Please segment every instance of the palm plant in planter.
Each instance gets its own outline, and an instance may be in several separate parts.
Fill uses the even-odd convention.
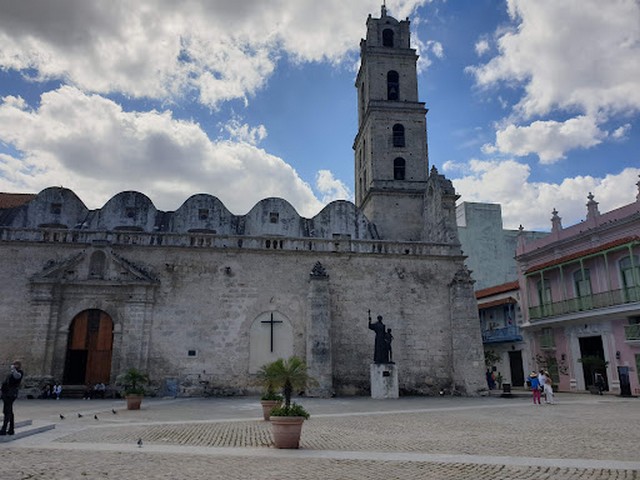
[[[117,378],[116,383],[123,386],[124,393],[127,400],[127,409],[132,410],[139,410],[145,391],[144,385],[149,383],[148,375],[134,368],[131,368]]]
[[[274,369],[275,362],[273,362],[262,366],[258,372],[258,381],[263,387],[264,391],[260,398],[263,411],[263,417],[266,422],[270,419],[270,414],[272,409],[281,405],[283,398],[280,394],[276,392],[277,387],[274,380],[275,374]]]
[[[307,367],[304,361],[294,356],[286,360],[279,359],[263,367],[273,388],[282,390],[284,398],[284,405],[274,407],[271,411],[270,416],[275,446],[279,448],[298,448],[302,427],[304,420],[309,418],[309,414],[301,405],[290,402],[294,389],[298,391],[305,389],[308,384],[314,383],[314,379],[308,374]]]

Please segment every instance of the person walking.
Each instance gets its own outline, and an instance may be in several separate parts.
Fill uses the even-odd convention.
[[[545,396],[545,403],[550,404],[554,404],[554,394],[552,386],[552,380],[550,375],[548,371],[543,372],[544,379],[544,383],[543,388]]]
[[[17,398],[20,384],[24,374],[21,368],[21,362],[16,360],[12,363],[9,375],[8,374],[1,386],[1,395],[3,403],[3,414],[4,416],[2,428],[0,431],[0,435],[14,435],[14,422],[13,403]]]
[[[529,379],[531,389],[533,398],[533,404],[541,404],[541,398],[540,385],[537,372],[531,372]]]

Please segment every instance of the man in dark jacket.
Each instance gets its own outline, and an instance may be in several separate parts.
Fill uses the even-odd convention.
[[[18,390],[24,374],[21,368],[21,362],[15,360],[11,366],[11,371],[4,380],[1,387],[1,395],[3,403],[3,412],[4,418],[2,428],[0,431],[0,435],[14,435],[14,421],[13,404],[18,396]]]

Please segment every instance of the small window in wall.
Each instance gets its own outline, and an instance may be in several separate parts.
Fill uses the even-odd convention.
[[[393,147],[405,147],[405,130],[403,125],[399,124],[395,124],[393,127]]]
[[[91,254],[89,265],[89,276],[92,278],[104,278],[106,262],[106,256],[104,252],[100,251],[96,251]]]
[[[50,207],[50,213],[56,215],[62,214],[61,213],[62,207],[62,204],[60,203],[52,203]]]
[[[204,208],[198,210],[198,216],[200,220],[207,220],[209,217],[209,209],[204,209]]]
[[[132,207],[127,207],[125,210],[125,216],[128,218],[135,218],[136,214],[136,208]]]
[[[397,101],[399,98],[399,76],[398,72],[394,71],[389,71],[387,74],[387,99],[393,101]]]
[[[393,30],[389,29],[384,29],[383,32],[383,46],[386,47],[393,47],[394,45],[394,34]]]
[[[394,180],[404,180],[405,178],[405,160],[402,158],[396,158],[394,161]]]
[[[271,223],[278,223],[279,219],[279,213],[277,212],[270,212],[269,216],[270,222]]]
[[[197,351],[195,350],[188,350],[187,355],[189,357],[196,357],[197,355]]]
[[[553,330],[552,328],[543,328],[540,334],[539,341],[540,339],[540,345],[541,349],[555,349],[555,342]]]

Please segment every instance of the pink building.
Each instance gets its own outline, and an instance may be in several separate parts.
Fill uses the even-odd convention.
[[[586,221],[564,229],[557,211],[553,211],[551,235],[527,243],[523,237],[518,243],[516,258],[518,263],[524,321],[522,329],[530,351],[530,368],[548,368],[560,390],[595,391],[600,385],[605,391],[625,395],[640,395],[640,181],[638,185],[639,191],[635,202],[601,215],[592,193],[588,197]]]

